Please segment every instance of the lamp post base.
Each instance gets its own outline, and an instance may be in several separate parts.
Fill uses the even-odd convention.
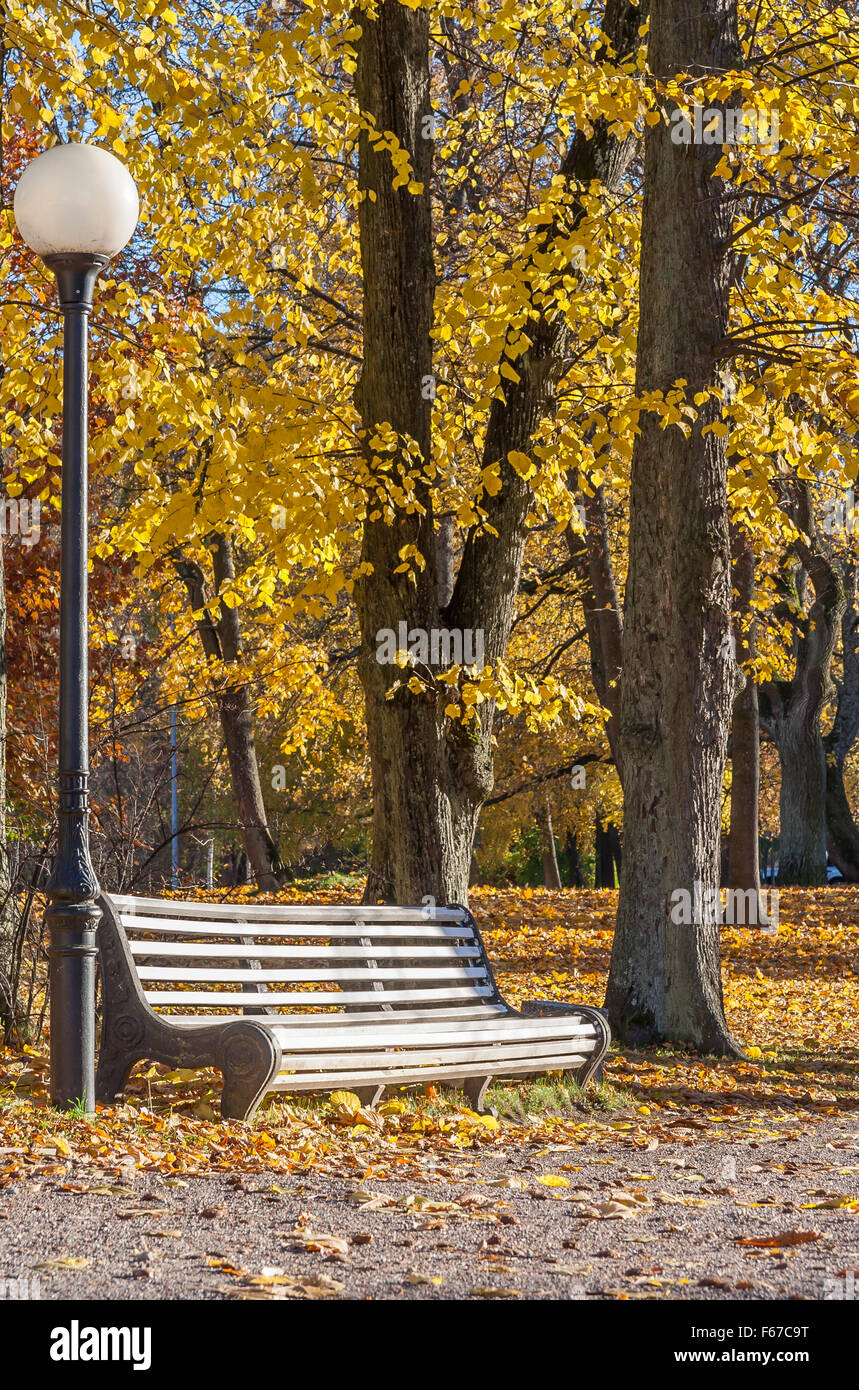
[[[73,903],[57,902],[47,911],[46,918],[50,933],[49,970],[51,1009],[50,1042],[50,1102],[60,1110],[80,1106],[84,1114],[93,1113],[95,1104],[95,993],[96,929],[102,914],[94,903]]]
[[[90,861],[87,839],[88,801],[88,773],[79,771],[60,773],[60,844],[47,894],[49,901],[44,920],[49,930],[51,1101],[57,1108],[67,1108],[80,1105],[87,1114],[95,1108],[95,994],[96,930],[102,914],[96,900],[100,889]]]

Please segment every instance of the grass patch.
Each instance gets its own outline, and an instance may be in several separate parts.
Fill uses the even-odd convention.
[[[485,1105],[500,1118],[527,1125],[529,1117],[613,1114],[631,1109],[638,1103],[631,1092],[609,1081],[593,1082],[584,1090],[575,1080],[566,1081],[548,1076],[534,1082],[495,1084],[486,1091]],[[470,1103],[463,1092],[453,1087],[434,1087],[434,1094],[427,1096],[422,1089],[390,1089],[385,1092],[382,1101],[396,1099],[406,1106],[406,1114],[442,1116],[454,1110],[470,1109]],[[256,1123],[265,1125],[282,1115],[328,1117],[330,1110],[330,1096],[326,1093],[301,1093],[291,1096],[272,1096],[257,1112]]]
[[[487,1104],[502,1117],[526,1124],[530,1116],[565,1116],[577,1113],[590,1116],[627,1110],[635,1104],[635,1099],[630,1092],[608,1081],[592,1083],[585,1090],[574,1080],[564,1081],[547,1077],[538,1081],[516,1085],[512,1084],[491,1086],[486,1095]]]
[[[270,1122],[288,1118],[287,1111],[290,1115],[327,1118],[330,1113],[330,1092],[324,1093],[307,1093],[285,1094],[271,1093],[264,1099],[251,1122],[253,1125],[265,1127]]]

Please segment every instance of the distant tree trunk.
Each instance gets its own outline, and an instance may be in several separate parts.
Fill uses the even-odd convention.
[[[261,890],[276,891],[286,876],[279,852],[268,828],[254,737],[254,716],[250,687],[243,681],[238,686],[228,687],[222,693],[220,703],[221,720],[242,836],[249,865]],[[222,660],[238,669],[242,650],[238,610],[221,603],[218,628]],[[232,548],[227,537],[219,532],[213,539],[213,571],[216,592],[235,578]]]
[[[621,677],[623,621],[612,563],[604,487],[600,485],[590,494],[582,493],[585,518],[584,535],[567,528],[566,541],[582,587],[582,608],[588,636],[592,679],[598,699],[609,712],[606,733],[614,762],[622,785],[621,747],[618,732],[621,697]],[[571,474],[568,483],[571,491],[577,492],[577,478]]]
[[[595,824],[594,853],[594,886],[598,889],[613,886],[613,876],[610,877],[611,866],[612,862],[606,834],[601,818],[597,816]]]
[[[237,610],[221,602],[217,623],[206,614],[196,622],[205,655],[231,668],[238,675],[239,684],[229,683],[233,673],[225,680],[226,671],[215,671],[217,686],[215,693],[228,758],[237,817],[246,854],[260,891],[276,891],[288,874],[268,828],[255,745],[253,704],[250,689],[239,673],[242,644]],[[207,601],[205,580],[200,565],[181,556],[174,556],[174,567],[186,586],[191,609],[201,611]],[[235,577],[232,549],[228,537],[217,533],[211,541],[215,593]]]
[[[826,882],[826,822],[827,788],[826,759],[821,726],[822,716],[832,692],[831,664],[846,603],[844,583],[834,563],[824,554],[816,538],[808,483],[802,482],[796,487],[795,520],[809,542],[798,540],[793,548],[813,587],[814,597],[807,618],[793,618],[797,629],[793,680],[768,682],[761,690],[761,713],[780,754],[781,776],[778,884],[816,885]],[[799,568],[794,578],[795,591],[800,596],[805,584]]]
[[[859,831],[853,817],[844,786],[844,765],[859,732],[859,616],[856,606],[857,572],[855,564],[850,566],[846,577],[849,602],[841,621],[842,643],[842,679],[838,686],[836,713],[831,731],[824,739],[826,763],[826,816],[829,856],[849,882],[859,882]]]
[[[752,673],[748,673],[743,687],[736,697],[733,709],[731,739],[732,776],[727,882],[730,887],[758,893],[758,922],[763,921],[760,893],[759,840],[760,737],[757,684]],[[753,605],[755,582],[755,556],[748,530],[736,524],[732,533],[733,585],[736,596],[734,629],[737,662],[745,666],[755,656],[755,622]]]
[[[485,520],[468,533],[450,601],[449,544],[444,521],[434,517],[429,483],[420,479],[421,466],[432,461],[430,393],[423,389],[432,378],[434,268],[431,217],[432,140],[425,136],[430,115],[429,20],[426,9],[381,0],[374,16],[361,12],[355,81],[357,104],[379,132],[391,131],[410,158],[413,186],[394,188],[391,155],[362,130],[358,141],[359,231],[363,284],[363,360],[354,398],[362,420],[368,503],[360,556],[366,568],[356,590],[362,644],[359,671],[364,693],[373,788],[373,847],[364,899],[413,902],[428,894],[440,901],[466,901],[473,844],[480,808],[492,789],[493,705],[487,700],[470,726],[443,715],[450,692],[399,690],[388,700],[393,675],[376,661],[377,633],[406,622],[408,630],[482,631],[486,663],[496,665],[505,655],[516,604],[533,496],[532,487],[507,461],[511,451],[529,451],[540,422],[555,409],[558,385],[571,355],[572,328],[557,304],[547,301],[527,327],[531,346],[512,363],[519,377],[491,400],[481,466],[498,469],[500,489],[479,499]],[[590,135],[575,134],[558,170],[573,196],[597,182],[616,189],[635,151],[636,135],[619,140],[606,120],[598,119]],[[630,55],[638,45],[642,10],[624,0],[607,0],[605,32],[616,54]],[[561,222],[546,228],[546,243],[568,237],[587,215],[583,202],[570,202]],[[379,459],[373,440],[382,421],[417,448],[418,457],[399,446]],[[413,546],[424,562],[413,566],[414,579],[399,571],[405,546]],[[396,484],[415,491],[417,505],[398,505]]]
[[[553,822],[550,798],[546,793],[536,817],[540,833],[541,854],[544,887],[557,891],[562,887],[554,834]]]
[[[570,878],[571,887],[576,888],[584,887],[584,875],[577,835],[568,829],[566,839],[566,854]]]
[[[11,997],[11,985],[15,916],[11,899],[11,856],[7,839],[6,800],[7,718],[7,672],[6,631],[7,611],[5,587],[5,572],[2,535],[0,538],[0,1037],[12,1020],[14,1002]]]
[[[437,589],[438,607],[443,610],[450,602],[453,594],[455,577],[455,522],[453,514],[448,512],[441,516],[436,537]]]
[[[611,836],[611,843],[615,872],[615,881],[619,883],[623,863],[621,831],[617,825],[610,823],[608,829]]]
[[[781,767],[779,867],[777,881],[779,885],[818,885],[826,882],[826,778],[825,755],[821,738],[794,706],[793,718],[790,711],[776,722]]]
[[[667,123],[660,121],[646,130],[636,393],[667,392],[683,378],[687,400],[708,393],[688,431],[666,427],[654,411],[643,413],[633,449],[628,572],[625,595],[620,733],[624,794],[624,852],[617,923],[606,1000],[613,1029],[620,1038],[640,1043],[679,1042],[722,1054],[739,1051],[725,1020],[721,988],[718,903],[721,798],[731,714],[740,674],[730,654],[731,589],[725,440],[706,427],[721,422],[719,360],[729,329],[731,189],[712,174],[722,152],[719,147],[674,144]],[[672,81],[677,73],[720,74],[742,66],[735,0],[652,0],[648,66],[658,81]],[[676,893],[687,904],[707,904],[679,921]]]
[[[597,815],[595,830],[595,888],[615,888],[621,870],[622,860],[618,828],[611,821],[605,826]]]

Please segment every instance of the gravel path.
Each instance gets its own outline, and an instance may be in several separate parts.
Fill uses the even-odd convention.
[[[401,1181],[307,1174],[272,1178],[270,1174],[173,1179],[138,1173],[134,1178],[78,1166],[12,1183],[0,1191],[0,1295],[7,1279],[29,1280],[16,1294],[45,1299],[211,1299],[260,1297],[418,1299],[519,1296],[546,1299],[652,1298],[684,1300],[834,1298],[859,1275],[859,1213],[836,1204],[858,1190],[859,1140],[854,1121],[822,1122],[770,1142],[715,1140],[691,1130],[648,1151],[611,1145],[541,1149],[535,1144],[501,1152],[465,1153],[437,1164],[430,1154],[423,1177]],[[766,1239],[794,1231],[819,1232],[821,1237],[781,1249],[737,1244],[737,1238]]]

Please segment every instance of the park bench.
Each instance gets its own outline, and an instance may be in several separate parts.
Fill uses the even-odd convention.
[[[223,1073],[222,1115],[247,1119],[267,1092],[353,1091],[366,1106],[376,1104],[385,1088],[443,1082],[462,1087],[475,1110],[482,1110],[486,1088],[493,1078],[522,1078],[559,1070],[585,1085],[601,1065],[611,1036],[599,1009],[551,1002],[528,1002],[518,1012],[501,998],[477,925],[463,907],[236,905],[102,895],[98,940],[102,989],[102,1021],[96,1098],[110,1104],[122,1092],[133,1064],[142,1059],[184,1068],[213,1066]]]

